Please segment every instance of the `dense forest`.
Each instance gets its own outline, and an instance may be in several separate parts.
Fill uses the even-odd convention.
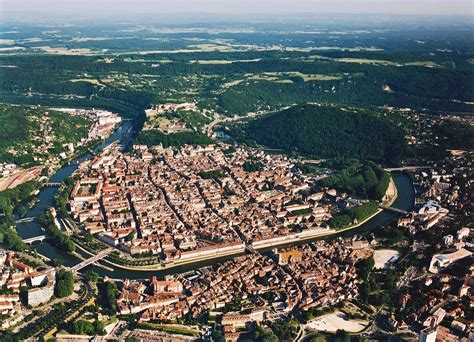
[[[275,110],[293,104],[320,101],[359,105],[407,107],[443,111],[473,112],[474,89],[471,81],[473,70],[467,54],[448,56],[439,54],[431,55],[425,51],[397,52],[358,52],[342,51],[324,52],[315,50],[306,52],[298,51],[245,51],[233,52],[205,51],[186,53],[169,53],[117,56],[104,63],[106,56],[26,55],[0,56],[2,75],[0,79],[0,94],[4,102],[75,107],[94,107],[115,111],[126,117],[143,119],[143,110],[153,103],[174,102],[197,102],[201,109],[211,109],[226,115],[242,115],[248,112],[262,110]],[[140,126],[140,119],[135,121]]]
[[[345,156],[358,158],[379,160],[387,162],[395,162],[404,154],[405,148],[403,132],[384,119],[372,115],[364,112],[348,110],[332,106],[300,105],[251,121],[244,129],[244,136],[253,139],[258,143],[275,148],[281,148],[290,151],[294,150],[315,156],[325,158]]]
[[[439,143],[445,148],[450,149],[461,149],[470,150],[474,149],[474,126],[460,122],[456,121],[446,121],[441,123],[434,126],[433,129],[434,133],[439,137],[442,137],[442,139]]]

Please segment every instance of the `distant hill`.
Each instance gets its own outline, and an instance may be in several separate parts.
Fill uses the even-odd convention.
[[[259,143],[271,147],[297,151],[325,158],[343,156],[390,161],[397,161],[405,151],[405,144],[402,130],[392,125],[389,121],[361,111],[357,112],[330,106],[321,106],[307,104],[293,107],[250,122],[245,129],[247,136]]]

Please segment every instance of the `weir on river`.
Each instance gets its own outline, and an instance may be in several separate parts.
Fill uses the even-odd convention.
[[[151,278],[153,275],[160,279],[169,274],[181,273],[196,269],[200,267],[208,266],[235,257],[234,255],[177,266],[173,268],[157,271],[137,271],[121,269],[116,267],[111,271],[91,265],[87,266],[82,270],[87,270],[92,269],[100,275],[116,279],[136,279]],[[391,207],[404,211],[409,211],[413,209],[414,203],[414,190],[410,179],[406,174],[400,173],[392,173],[393,180],[397,188],[398,196]],[[397,219],[400,215],[399,213],[383,211],[359,227],[355,229],[335,235],[331,236],[330,240],[340,236],[346,237],[363,232],[371,231],[382,226],[390,223]],[[72,267],[82,262],[75,257],[65,253],[51,245],[47,240],[32,246],[42,255],[50,259],[62,259],[66,267]],[[43,188],[38,195],[39,202],[27,212],[26,218],[30,218],[39,217],[45,208],[54,204],[54,196],[58,188],[53,188]],[[93,157],[90,153],[86,153],[78,158],[73,162],[57,171],[51,178],[50,182],[57,183],[61,183],[71,175],[77,168],[78,164]],[[28,239],[44,234],[37,220],[29,222],[21,222],[17,223],[17,229],[22,239]],[[115,133],[95,149],[95,151],[105,148],[117,140],[124,141],[130,141],[128,136],[131,126],[130,122],[124,122]],[[309,243],[310,241],[323,239],[325,237],[320,237],[312,240],[306,240],[303,242],[290,243],[289,245],[297,245],[303,243]],[[85,255],[79,250],[78,252],[86,259],[91,256]],[[269,253],[271,248],[259,252]],[[103,259],[102,263],[107,262]],[[278,248],[286,247],[285,245]]]

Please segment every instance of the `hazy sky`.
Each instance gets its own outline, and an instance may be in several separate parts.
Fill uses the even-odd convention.
[[[222,14],[255,14],[276,13],[281,14],[304,13],[362,13],[436,15],[473,15],[473,0],[0,0],[0,9],[4,14],[13,12],[26,14],[61,13],[72,13],[80,15],[134,14],[195,13],[207,14],[211,13]]]

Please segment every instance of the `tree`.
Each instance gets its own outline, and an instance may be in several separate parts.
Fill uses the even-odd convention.
[[[87,281],[93,283],[97,283],[99,275],[96,272],[92,271],[87,271],[85,275]]]
[[[95,329],[93,324],[86,320],[78,320],[73,323],[72,328],[72,332],[75,334],[95,335]]]
[[[318,336],[316,336],[311,339],[311,342],[326,342],[329,340],[325,337],[327,336],[320,335]]]
[[[204,179],[217,179],[225,177],[225,176],[221,170],[212,170],[210,171],[203,171],[199,172],[199,176]]]
[[[338,329],[333,339],[334,342],[350,342],[350,337],[349,333],[344,330],[340,329]]]
[[[244,171],[247,172],[255,172],[260,171],[263,169],[263,165],[261,162],[255,161],[250,161],[248,160],[244,162],[242,166]]]
[[[98,284],[99,292],[99,304],[111,314],[115,314],[117,309],[116,304],[116,295],[118,291],[115,282],[102,282]]]
[[[132,232],[128,234],[125,238],[125,240],[129,242],[133,241],[134,237],[134,233]]]
[[[93,241],[93,237],[92,234],[88,233],[85,233],[84,236],[84,241],[87,243],[89,243]]]
[[[140,340],[132,336],[131,338],[130,336],[125,338],[125,342],[140,342]]]
[[[74,277],[71,271],[67,271],[66,269],[62,268],[58,271],[58,272],[56,276],[55,293],[56,297],[61,298],[66,297],[70,295],[74,292]]]
[[[94,323],[94,328],[95,334],[100,335],[105,335],[105,330],[104,323],[100,320],[96,320]]]
[[[265,342],[278,342],[279,338],[271,331],[260,326],[259,326],[255,332],[254,333],[254,341]]]
[[[363,279],[363,280],[367,280],[371,270],[372,270],[375,264],[375,262],[373,256],[370,257],[359,261],[358,261],[356,265],[358,272],[359,277]]]
[[[27,212],[26,208],[22,205],[19,205],[17,209],[17,211],[20,217],[24,217],[25,216]]]

